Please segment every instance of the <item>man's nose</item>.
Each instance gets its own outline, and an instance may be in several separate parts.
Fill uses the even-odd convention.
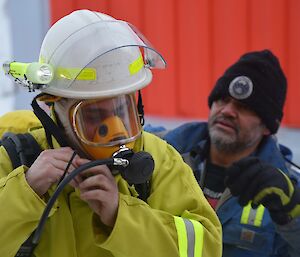
[[[221,112],[222,114],[234,117],[238,116],[237,115],[238,110],[236,104],[232,101],[230,101],[225,104],[224,105],[221,110]]]

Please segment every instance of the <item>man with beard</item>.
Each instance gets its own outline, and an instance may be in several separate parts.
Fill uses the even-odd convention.
[[[165,132],[164,139],[172,145],[180,152],[187,163],[193,168],[195,176],[206,197],[217,213],[223,227],[223,257],[230,257],[256,256],[267,257],[300,256],[300,191],[297,186],[298,176],[287,164],[286,160],[291,154],[290,150],[276,142],[274,135],[277,131],[283,116],[283,107],[285,102],[287,82],[277,57],[269,50],[245,53],[239,60],[227,69],[217,82],[209,96],[208,100],[210,111],[208,122],[194,122],[185,124],[173,130]]]

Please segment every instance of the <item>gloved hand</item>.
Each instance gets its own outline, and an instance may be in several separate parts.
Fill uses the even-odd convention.
[[[271,217],[275,223],[282,225],[287,224],[292,219],[300,216],[300,189],[292,183],[292,182],[284,173],[270,165],[261,161],[255,157],[248,157],[234,163],[227,170],[227,176],[225,179],[225,184],[230,190],[233,196],[237,196],[239,204],[243,206],[247,205],[252,200],[252,207],[255,208],[261,204],[269,210]]]

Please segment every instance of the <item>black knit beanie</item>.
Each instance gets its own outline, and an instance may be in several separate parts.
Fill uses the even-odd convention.
[[[223,75],[217,81],[212,91],[209,96],[208,101],[209,107],[211,107],[212,103],[216,100],[230,96],[250,107],[262,120],[271,133],[272,134],[276,133],[278,129],[283,116],[283,108],[286,96],[287,85],[287,81],[278,59],[270,50],[264,50],[262,51],[250,52],[241,56],[239,60],[227,69]]]

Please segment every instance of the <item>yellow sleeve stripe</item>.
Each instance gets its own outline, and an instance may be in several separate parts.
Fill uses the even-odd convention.
[[[240,223],[243,224],[248,224],[249,214],[250,216],[251,203],[247,203],[249,204],[247,205],[243,208],[243,211],[241,217]]]
[[[202,224],[197,221],[193,220],[191,220],[175,216],[174,219],[178,237],[178,244],[180,257],[202,257],[203,245],[203,228]]]
[[[188,249],[187,242],[187,237],[186,233],[185,224],[182,218],[175,216],[174,215],[175,224],[177,232],[178,239],[179,253],[180,257],[187,257],[187,247]]]
[[[203,244],[204,238],[203,240],[204,234],[203,227],[201,223],[197,221],[191,220],[192,224],[193,223],[195,231],[195,252],[194,256],[200,257],[202,256],[203,248]]]
[[[243,224],[253,225],[257,227],[259,227],[261,226],[264,213],[265,209],[262,205],[259,205],[257,209],[253,209],[251,206],[251,202],[249,202],[248,205],[243,208],[243,212],[242,213],[240,222]]]

